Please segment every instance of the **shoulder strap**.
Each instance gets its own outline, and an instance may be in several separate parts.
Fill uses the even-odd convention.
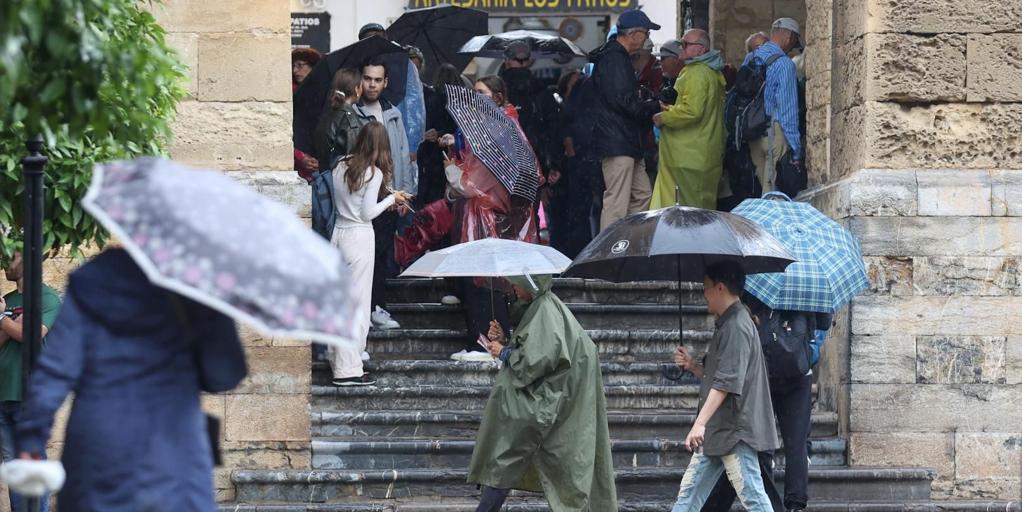
[[[775,54],[765,61],[764,67],[767,68],[771,66],[776,60],[785,55],[783,54]]]

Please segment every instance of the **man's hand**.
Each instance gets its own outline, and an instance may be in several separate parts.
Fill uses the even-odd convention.
[[[487,336],[488,339],[493,342],[497,342],[503,344],[505,340],[505,335],[503,330],[500,324],[495,320],[491,320]]]
[[[653,122],[655,126],[659,128],[663,126],[662,112],[658,113],[653,116]]]
[[[686,348],[682,346],[678,346],[675,351],[674,358],[675,363],[681,368],[687,371],[692,371],[692,370],[696,363]]]
[[[697,421],[693,426],[686,438],[685,443],[686,448],[691,452],[693,452],[698,448],[703,445],[705,434],[705,425]]]

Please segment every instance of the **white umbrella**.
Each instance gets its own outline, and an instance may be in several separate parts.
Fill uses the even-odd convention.
[[[518,241],[493,238],[487,238],[453,246],[437,251],[428,253],[411,265],[402,275],[409,277],[507,277],[513,276],[558,274],[565,270],[571,263],[570,259],[555,249],[546,246]]]

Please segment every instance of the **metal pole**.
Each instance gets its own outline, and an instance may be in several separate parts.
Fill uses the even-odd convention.
[[[22,400],[27,398],[30,375],[41,348],[42,328],[42,259],[43,237],[43,185],[44,167],[48,160],[41,152],[43,145],[42,138],[38,135],[25,142],[29,153],[22,161],[25,194],[24,201],[24,242],[22,254],[23,260],[23,335],[22,346],[23,358],[22,375],[23,379]],[[28,512],[35,512],[39,511],[39,498],[27,498]]]

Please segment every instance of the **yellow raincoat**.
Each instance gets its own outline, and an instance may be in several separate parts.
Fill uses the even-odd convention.
[[[553,512],[617,512],[617,502],[604,392],[597,348],[566,306],[550,289],[552,282],[549,276],[536,276],[533,300],[527,307],[510,341],[511,355],[499,373],[484,412],[470,466],[468,481],[500,489],[519,489],[543,493]],[[510,278],[518,284],[521,278]]]
[[[676,187],[680,188],[680,205],[714,210],[723,167],[723,158],[726,135],[724,121],[725,80],[721,72],[724,64],[718,51],[714,50],[687,62],[675,84],[677,102],[662,114],[663,123],[659,145],[659,166],[650,209],[656,209],[676,205]]]

